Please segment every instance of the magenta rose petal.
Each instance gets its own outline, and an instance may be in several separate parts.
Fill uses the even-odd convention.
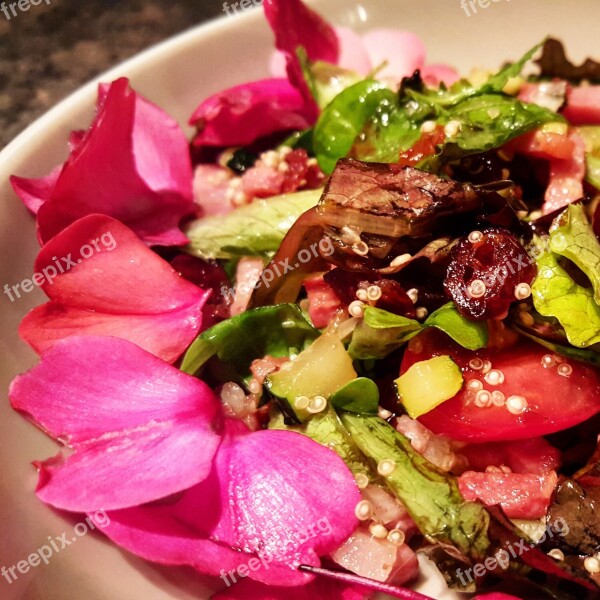
[[[202,382],[185,374],[127,341],[108,337],[74,337],[60,342],[42,356],[40,364],[13,381],[9,394],[12,407],[27,414],[45,431],[68,446],[73,453],[66,457],[60,455],[42,464],[37,494],[43,501],[56,507],[77,512],[130,507],[158,499],[188,488],[203,480],[210,471],[220,438],[214,430],[214,423],[218,416],[218,403],[210,389]]]
[[[329,554],[343,543],[356,527],[355,507],[361,498],[353,476],[344,463],[334,452],[299,434],[291,432],[266,430],[235,437],[227,436],[220,447],[212,474],[182,499],[178,507],[181,520],[206,533],[207,537],[245,552],[272,558],[272,567],[278,564],[290,568],[285,579],[273,568],[260,570],[250,576],[269,584],[289,586],[305,582],[310,577],[295,570],[300,564],[320,565],[319,557]],[[222,512],[215,523],[205,521],[220,501]]]
[[[48,349],[59,340],[70,335],[109,335],[128,339],[170,363],[178,358],[200,331],[202,323],[202,309],[208,294],[176,273],[170,265],[145,246],[134,233],[120,222],[102,215],[89,215],[68,227],[43,247],[36,261],[35,269],[42,277],[41,287],[51,300],[26,315],[20,327],[20,335],[39,352]],[[95,240],[97,248],[91,243]]]
[[[258,139],[275,133],[309,128],[312,123],[310,116],[305,109],[305,102],[301,94],[285,79],[275,79],[262,80],[237,86],[214,95],[203,102],[195,111],[190,119],[190,124],[198,126],[198,132],[192,143],[196,148],[242,146],[249,145]]]
[[[39,208],[37,225],[40,240],[43,244],[77,219],[92,213],[103,213],[119,219],[130,226],[147,244],[176,245],[186,244],[187,239],[179,229],[179,223],[183,217],[193,213],[192,186],[192,170],[186,137],[176,122],[163,111],[134,92],[130,87],[127,79],[122,78],[101,89],[97,115],[86,135],[73,137],[72,151],[50,192],[51,179],[43,178],[27,185],[22,178],[13,179],[13,185],[26,204]],[[45,202],[32,202],[31,187],[41,188]]]
[[[53,169],[49,175],[39,178],[30,179],[13,176],[9,179],[14,191],[25,205],[33,214],[37,214],[41,206],[49,199],[58,179],[63,167],[59,165]]]
[[[297,54],[298,47],[303,47],[307,53],[309,59],[313,61],[321,60],[337,65],[340,57],[340,45],[335,29],[317,13],[308,7],[300,0],[271,0],[263,3],[266,17],[275,35],[275,44],[277,49],[285,55],[287,66],[287,72],[290,83],[299,90],[305,100],[306,106],[314,119],[318,114],[318,108],[305,81]]]

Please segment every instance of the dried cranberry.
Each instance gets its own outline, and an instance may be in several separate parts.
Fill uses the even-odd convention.
[[[444,284],[446,291],[452,298],[461,314],[475,320],[504,318],[511,303],[517,300],[515,293],[516,288],[520,283],[531,284],[536,274],[536,270],[526,251],[516,238],[506,229],[492,228],[481,232],[472,232],[469,236],[458,243],[453,250],[451,263],[448,268]]]
[[[303,189],[307,188],[312,189],[320,187],[322,184],[324,176],[318,165],[313,164],[309,164],[310,160],[306,149],[296,149],[286,155],[285,160],[287,164],[287,169],[285,172],[285,179],[283,184],[282,193],[288,193],[293,192],[299,189]]]

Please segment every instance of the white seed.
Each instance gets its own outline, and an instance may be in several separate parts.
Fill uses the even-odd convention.
[[[289,169],[290,168],[288,163],[284,161],[283,161],[279,163],[278,167],[278,171],[284,173],[288,171]]]
[[[368,299],[367,290],[361,288],[357,290],[356,295],[356,296],[359,301],[366,302]]]
[[[369,484],[369,479],[367,475],[363,473],[358,473],[355,477],[356,482],[359,489],[365,489]]]
[[[524,300],[530,297],[532,292],[531,288],[529,284],[523,282],[518,284],[515,288],[514,295],[517,300]]]
[[[493,369],[486,374],[484,378],[487,383],[493,386],[497,386],[503,384],[505,380],[505,377],[503,372],[497,369]]]
[[[541,362],[543,367],[546,368],[552,368],[556,365],[556,361],[553,355],[547,354],[542,357]]]
[[[390,266],[390,267],[395,268],[399,267],[410,261],[412,259],[412,255],[408,253],[405,253],[405,254],[398,256],[391,261]]]
[[[378,412],[378,416],[384,420],[387,420],[392,417],[393,413],[390,411],[382,407],[379,407]]]
[[[485,470],[485,472],[490,473],[500,473],[502,472],[500,468],[494,465],[488,465]]]
[[[492,368],[492,362],[486,359],[483,362],[481,369],[482,374],[486,374],[489,373]]]
[[[397,546],[401,546],[405,541],[406,537],[404,532],[399,529],[393,529],[388,533],[387,538],[391,543]]]
[[[485,294],[487,290],[487,285],[481,280],[477,279],[472,281],[469,285],[467,289],[468,294],[470,297],[475,299],[482,298]]]
[[[584,561],[584,568],[591,574],[595,574],[600,573],[600,560],[594,556],[588,556]]]
[[[455,137],[461,130],[461,122],[453,120],[448,122],[444,128],[445,135],[448,137]]]
[[[483,389],[483,383],[477,379],[473,379],[468,382],[467,388],[468,386],[469,390],[477,392],[478,391]]]
[[[484,237],[482,232],[480,231],[474,231],[469,234],[468,238],[469,242],[473,243],[477,243],[481,241]]]
[[[362,301],[358,300],[350,303],[348,310],[350,315],[354,317],[361,318],[364,314],[365,305]]]
[[[371,517],[372,511],[372,506],[370,502],[366,500],[362,500],[356,505],[355,510],[355,515],[359,521],[366,521]]]
[[[327,406],[327,401],[325,397],[318,395],[311,399],[307,408],[308,412],[312,414],[316,414],[324,411]]]
[[[505,403],[506,398],[503,392],[499,391],[500,390],[496,390],[492,392],[492,402],[494,406],[498,406],[499,407],[504,405]]]
[[[557,367],[558,374],[564,377],[569,377],[572,373],[573,371],[572,366],[566,363],[562,363]]]
[[[432,120],[429,120],[424,122],[421,126],[421,132],[426,133],[431,133],[435,130],[437,126],[436,122]]]
[[[470,360],[468,364],[471,369],[476,370],[478,371],[482,369],[484,365],[484,361],[479,358],[475,358]]]
[[[475,405],[481,408],[485,408],[491,406],[492,402],[492,396],[490,392],[482,389],[482,390],[478,391],[476,395],[475,401]]]
[[[408,296],[414,304],[416,304],[418,300],[418,291],[415,287],[407,291]]]
[[[521,415],[527,410],[528,406],[527,400],[522,396],[514,395],[509,397],[506,401],[506,405],[507,409],[511,414],[516,415]]]
[[[310,398],[306,396],[299,396],[295,398],[294,403],[294,407],[299,410],[306,410],[308,407],[310,402]]]
[[[369,531],[373,537],[380,539],[386,539],[389,533],[387,529],[384,525],[378,523],[374,523],[369,527]]]
[[[510,474],[512,473],[512,469],[509,467],[505,465],[501,465],[500,467],[500,471],[505,474]]]
[[[366,256],[369,252],[369,247],[367,243],[363,241],[360,241],[352,245],[352,249],[354,253],[360,256]]]
[[[376,301],[380,299],[382,296],[382,290],[379,286],[375,285],[374,285],[367,287],[367,296],[368,300],[372,301]]]
[[[381,476],[386,477],[390,476],[396,469],[396,464],[393,460],[389,459],[385,459],[380,462],[377,467],[377,471]]]
[[[416,315],[417,319],[422,319],[426,318],[428,314],[428,310],[424,307],[418,307],[416,310]]]
[[[566,558],[563,552],[559,549],[558,548],[554,548],[547,553],[550,557],[556,559],[554,560],[562,561]]]
[[[526,312],[519,312],[518,317],[520,322],[525,325],[529,327],[533,326],[535,324],[535,320],[534,318],[530,313]]]

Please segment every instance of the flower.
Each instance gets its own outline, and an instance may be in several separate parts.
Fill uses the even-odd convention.
[[[20,334],[36,351],[43,352],[64,338],[74,335],[109,335],[127,339],[168,362],[176,360],[186,349],[200,331],[202,324],[202,311],[209,293],[182,278],[170,265],[151,250],[128,228],[117,220],[101,215],[88,215],[70,225],[41,249],[35,264],[36,276],[50,301],[32,310],[21,323]]]
[[[192,142],[193,148],[197,150],[206,147],[225,147],[246,146],[263,137],[282,132],[307,129],[313,122],[305,107],[305,102],[300,93],[284,78],[262,80],[233,87],[212,96],[200,104],[190,119],[190,123],[199,129]]]
[[[182,218],[194,212],[192,197],[192,170],[187,141],[183,132],[171,117],[131,89],[126,78],[115,80],[110,86],[100,86],[96,117],[87,133],[74,132],[71,137],[71,153],[64,165],[53,170],[50,175],[37,179],[29,179],[13,176],[10,181],[16,193],[37,217],[38,236],[42,244],[81,217],[94,213],[105,214],[121,220],[148,244],[183,245],[188,241],[178,226]]]
[[[61,509],[79,512],[109,511],[110,524],[102,530],[115,542],[149,560],[170,564],[187,564],[214,576],[224,568],[236,568],[254,558],[268,564],[251,572],[251,577],[264,583],[285,586],[303,585],[315,577],[296,569],[301,564],[319,566],[319,557],[330,553],[346,539],[358,524],[353,510],[361,496],[353,476],[338,455],[297,432],[263,430],[251,433],[238,421],[224,420],[217,401],[208,386],[119,337],[75,337],[60,341],[42,355],[40,364],[14,380],[8,393],[13,407],[29,416],[44,431],[67,446],[71,454],[62,454],[39,465],[40,473],[37,495],[45,502]]]

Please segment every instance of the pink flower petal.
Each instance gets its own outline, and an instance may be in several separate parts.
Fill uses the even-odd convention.
[[[363,36],[364,43],[369,53],[372,64],[376,67],[387,61],[387,65],[377,76],[393,78],[398,81],[404,77],[412,75],[416,69],[422,68],[425,63],[426,49],[421,39],[414,33],[402,30],[381,28],[372,30]]]
[[[357,34],[354,30],[344,27],[336,27],[335,29],[340,45],[340,52],[337,64],[343,68],[367,76],[375,66],[371,59],[369,51],[361,35]]]
[[[370,592],[355,586],[350,586],[326,579],[318,579],[306,585],[297,587],[280,587],[268,586],[251,580],[245,579],[233,585],[212,597],[215,600],[362,600],[370,597]]]
[[[191,162],[186,137],[175,121],[160,109],[132,91],[126,79],[118,79],[101,94],[97,116],[89,130],[83,137],[77,133],[71,139],[73,149],[51,192],[49,188],[51,180],[46,180],[42,205],[35,203],[38,208],[38,234],[43,244],[77,219],[92,213],[103,213],[119,219],[130,226],[148,244],[176,245],[187,243],[185,237],[178,227],[180,220],[193,211]],[[17,185],[22,189],[25,185],[20,178]],[[23,199],[30,204],[32,199]]]
[[[436,64],[432,65],[426,65],[421,68],[421,74],[424,81],[429,87],[438,87],[442,83],[447,87],[449,87],[455,83],[460,79],[460,75],[456,69],[447,65],[441,64]]]
[[[299,434],[289,432],[264,430],[233,438],[229,437],[224,440],[218,452],[213,473],[179,503],[180,519],[205,532],[213,540],[249,553],[272,558],[272,567],[279,565],[289,567],[286,578],[273,568],[256,571],[251,577],[275,585],[297,585],[308,580],[307,575],[294,570],[300,564],[319,565],[319,557],[328,554],[340,545],[354,530],[357,523],[354,511],[360,495],[352,475],[341,459],[332,451]],[[222,510],[215,523],[209,516],[220,502]]]
[[[68,457],[58,456],[42,465],[37,493],[44,502],[63,509],[79,512],[125,508],[158,499],[188,488],[203,480],[210,472],[220,437],[212,430],[219,404],[206,384],[185,374],[127,341],[108,337],[74,337],[60,342],[42,356],[40,364],[14,380],[8,394],[15,409],[26,413],[42,428],[55,438],[63,440],[73,451]]]
[[[178,358],[200,331],[202,322],[202,309],[208,294],[179,276],[170,265],[145,246],[131,230],[112,218],[100,215],[89,215],[68,227],[43,247],[36,261],[35,269],[41,280],[41,287],[52,301],[33,310],[23,321],[20,328],[20,335],[39,352],[46,350],[62,338],[72,335],[110,335],[127,339],[169,362]]]
[[[193,145],[197,148],[208,146],[220,147],[245,146],[263,137],[280,132],[305,129],[311,125],[310,113],[306,111],[305,101],[300,93],[285,79],[267,79],[237,86],[214,95],[203,102],[192,115],[190,122],[198,127],[198,132],[193,141]]]
[[[13,176],[10,177],[10,182],[15,192],[32,213],[37,214],[40,208],[50,197],[62,170],[62,166],[56,166],[48,176],[35,179],[30,179]]]
[[[300,91],[304,99],[306,108],[313,119],[318,115],[319,110],[304,79],[299,60],[296,53],[299,47],[304,47],[310,60],[314,61],[321,60],[338,65],[340,54],[339,42],[334,28],[314,11],[308,7],[300,0],[271,0],[263,3],[266,17],[275,35],[275,47],[284,54],[286,58],[288,78],[291,84]]]

